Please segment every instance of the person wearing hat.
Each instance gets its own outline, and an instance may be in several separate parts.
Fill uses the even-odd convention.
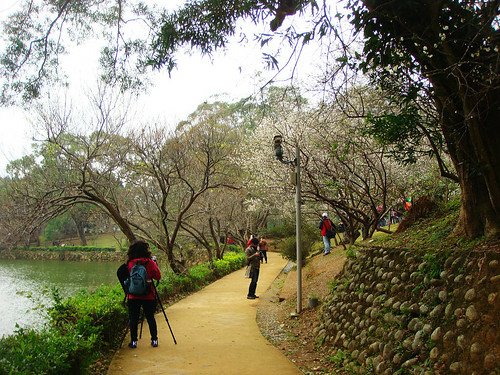
[[[324,247],[324,254],[322,255],[328,255],[330,252],[331,247],[330,240],[332,238],[334,238],[335,234],[335,227],[332,221],[328,218],[328,215],[325,211],[322,215],[322,216],[321,220],[319,224],[319,229],[321,230],[321,234],[323,239]]]

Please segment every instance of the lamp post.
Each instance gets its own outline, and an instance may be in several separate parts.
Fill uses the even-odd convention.
[[[295,166],[295,180],[296,194],[295,198],[296,212],[296,248],[297,270],[297,294],[296,313],[300,315],[302,308],[302,261],[301,238],[301,180],[300,157],[300,150],[298,145],[295,146],[295,160],[284,160],[282,147],[283,139],[282,135],[276,135],[274,138],[274,146],[276,159],[285,164],[289,164]]]

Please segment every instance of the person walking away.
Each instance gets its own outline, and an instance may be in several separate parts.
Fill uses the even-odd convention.
[[[146,287],[144,294],[134,294],[129,291],[128,296],[128,305],[129,323],[131,340],[128,346],[133,349],[137,348],[138,336],[138,327],[140,316],[140,309],[142,308],[149,327],[151,338],[151,344],[154,348],[158,346],[157,324],[155,319],[156,303],[156,290],[152,284],[153,280],[161,280],[161,273],[156,262],[152,258],[148,243],[142,240],[135,240],[129,247],[128,254],[128,261],[127,265],[130,274],[132,272],[132,268],[137,265],[144,265],[147,274]]]
[[[250,266],[250,278],[251,280],[247,296],[247,299],[254,299],[259,297],[255,295],[260,269],[260,254],[258,248],[259,242],[258,238],[255,237],[251,239],[250,245],[245,251],[248,265]]]
[[[266,264],[267,262],[267,249],[268,251],[267,245],[267,241],[266,241],[263,239],[261,239],[259,243],[259,250],[261,254],[261,263],[264,263],[264,259]]]
[[[330,238],[334,238],[335,242],[336,246],[337,245],[334,232],[335,228],[333,223],[328,217],[328,215],[325,211],[322,215],[322,216],[321,220],[319,224],[319,228],[321,231],[321,235],[323,239],[324,247],[324,254],[322,255],[326,255],[330,254],[331,245],[330,242]],[[333,232],[333,236],[329,235]]]

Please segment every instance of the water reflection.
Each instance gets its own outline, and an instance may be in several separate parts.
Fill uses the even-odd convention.
[[[56,287],[62,296],[69,296],[81,289],[94,289],[103,284],[108,285],[113,285],[117,283],[116,270],[119,265],[119,262],[92,262],[58,261],[5,260],[0,260],[0,313],[0,336],[13,333],[16,322],[22,327],[40,326],[46,319],[42,311],[34,309],[39,303],[47,305],[51,303],[50,293],[44,292]]]

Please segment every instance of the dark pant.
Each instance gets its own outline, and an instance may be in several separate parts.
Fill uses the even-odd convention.
[[[157,326],[156,321],[154,316],[156,309],[156,300],[128,299],[129,324],[130,328],[131,341],[137,341],[138,335],[138,326],[140,318],[140,310],[142,305],[145,317],[147,320],[152,340],[157,338]]]
[[[261,251],[261,261],[263,264],[264,259],[267,264],[267,251]]]
[[[261,271],[257,268],[253,268],[253,266],[250,272],[250,276],[251,280],[248,293],[248,296],[255,296],[256,289],[259,276],[259,271]]]

